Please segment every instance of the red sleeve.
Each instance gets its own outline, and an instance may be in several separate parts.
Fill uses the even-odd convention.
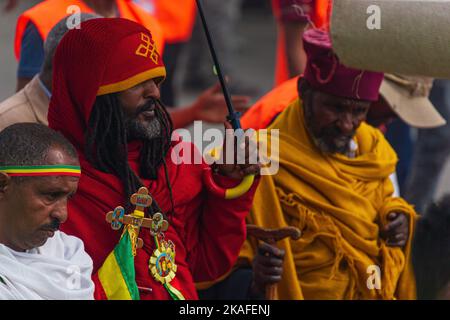
[[[224,275],[229,272],[237,260],[241,247],[246,238],[246,226],[245,219],[251,208],[254,195],[259,179],[255,179],[253,186],[246,194],[239,198],[231,200],[227,200],[216,196],[206,191],[204,193],[205,199],[203,203],[203,207],[202,214],[198,222],[196,231],[198,240],[196,244],[189,253],[188,260],[195,283],[214,280]],[[215,181],[219,186],[227,188],[233,187],[240,183],[235,180],[219,175],[214,176]]]

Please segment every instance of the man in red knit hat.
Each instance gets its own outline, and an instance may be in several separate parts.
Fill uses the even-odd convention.
[[[118,242],[121,233],[113,230],[105,221],[105,214],[120,204],[131,207],[129,197],[142,186],[147,187],[153,199],[153,203],[146,211],[146,215],[162,212],[170,224],[163,237],[172,244],[177,268],[175,277],[170,284],[186,299],[197,299],[194,282],[212,281],[228,273],[235,262],[245,237],[245,217],[251,206],[255,186],[243,196],[234,200],[227,200],[209,192],[201,180],[206,164],[174,164],[171,160],[171,154],[176,143],[171,142],[172,125],[169,116],[159,100],[159,86],[166,76],[166,71],[149,30],[136,23],[121,18],[105,18],[92,20],[81,24],[81,29],[69,31],[59,44],[54,60],[53,92],[48,117],[50,127],[63,133],[78,150],[83,174],[81,178],[77,194],[69,203],[70,217],[63,228],[67,233],[76,235],[82,239],[94,262],[95,274]],[[150,259],[156,248],[156,244],[148,229],[142,227],[139,236],[143,241],[143,248],[137,251],[135,258],[135,277],[141,299],[169,299],[173,297],[167,288],[149,269]],[[214,180],[220,187],[233,187],[246,175],[259,173],[259,165],[217,165]],[[96,282],[96,298],[108,298],[108,291]]]

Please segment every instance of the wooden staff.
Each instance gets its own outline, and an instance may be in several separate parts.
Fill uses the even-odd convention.
[[[255,225],[249,224],[247,227],[247,234],[257,239],[258,240],[263,241],[271,245],[275,245],[279,241],[286,238],[290,237],[294,240],[298,240],[301,236],[301,231],[297,228],[290,226],[278,229],[268,229],[259,227]],[[265,293],[266,299],[271,300],[275,300],[277,295],[277,284],[268,284],[265,289]]]

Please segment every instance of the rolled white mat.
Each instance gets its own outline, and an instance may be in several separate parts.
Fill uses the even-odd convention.
[[[350,67],[366,70],[413,75],[422,75],[437,78],[450,78],[450,0],[333,0],[333,6],[330,31],[334,50],[342,63]]]

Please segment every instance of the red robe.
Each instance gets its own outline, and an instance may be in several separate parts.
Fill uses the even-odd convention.
[[[68,31],[57,48],[54,59],[53,88],[48,117],[50,127],[62,133],[77,149],[81,164],[82,173],[77,194],[69,203],[68,221],[61,227],[65,232],[79,237],[83,240],[87,251],[94,261],[94,274],[118,242],[121,231],[114,231],[105,220],[105,214],[126,201],[122,184],[116,176],[97,171],[86,159],[84,149],[86,135],[91,112],[100,87],[130,79],[145,72],[157,70],[163,65],[159,55],[155,55],[158,61],[136,54],[137,45],[132,40],[141,38],[143,33],[150,37],[150,32],[140,25],[125,19],[91,19],[83,23],[81,28]],[[197,299],[194,281],[200,282],[213,280],[227,273],[236,261],[241,247],[246,237],[245,216],[249,212],[255,187],[243,197],[235,200],[224,200],[207,193],[202,182],[202,170],[207,164],[173,164],[170,150],[166,161],[174,198],[175,212],[165,238],[173,241],[176,247],[176,263],[178,267],[176,278],[170,283],[188,299]],[[135,260],[136,278],[142,299],[171,299],[164,287],[153,278],[147,265],[155,246],[148,232],[142,228],[140,235],[144,242],[144,247],[138,251]],[[156,181],[142,180],[165,214],[171,209],[169,191],[164,173],[164,167],[160,166]],[[138,174],[140,146],[137,142],[127,147],[130,167]],[[239,181],[231,181],[217,175],[216,182],[235,186]],[[103,298],[101,287],[97,285],[97,298]]]
[[[226,200],[209,193],[202,182],[202,170],[207,164],[191,165],[174,165],[169,155],[166,160],[175,204],[175,216],[169,216],[170,226],[164,237],[173,241],[176,247],[176,263],[178,267],[176,278],[170,283],[188,299],[198,299],[194,282],[212,281],[229,272],[236,261],[241,247],[246,237],[245,218],[250,209],[256,185],[244,196],[235,200]],[[76,196],[69,203],[69,219],[62,227],[63,231],[81,238],[84,242],[87,251],[94,260],[94,274],[100,268],[103,262],[118,242],[121,232],[112,230],[110,225],[105,220],[105,214],[119,205],[124,205],[123,189],[119,180],[111,175],[102,173],[92,168],[81,155],[82,176]],[[138,251],[135,260],[136,280],[140,290],[141,299],[170,299],[169,294],[162,285],[153,279],[148,268],[148,261],[155,247],[154,242],[147,229],[141,227],[140,236],[144,241],[144,247]],[[171,205],[163,166],[161,166],[156,181],[143,180],[144,184],[164,212],[170,211]],[[139,146],[134,145],[129,153],[129,163],[133,170],[137,172],[139,152]],[[214,180],[223,186],[235,186],[236,181],[217,175]],[[96,290],[96,299],[105,299],[106,297],[95,274]]]

